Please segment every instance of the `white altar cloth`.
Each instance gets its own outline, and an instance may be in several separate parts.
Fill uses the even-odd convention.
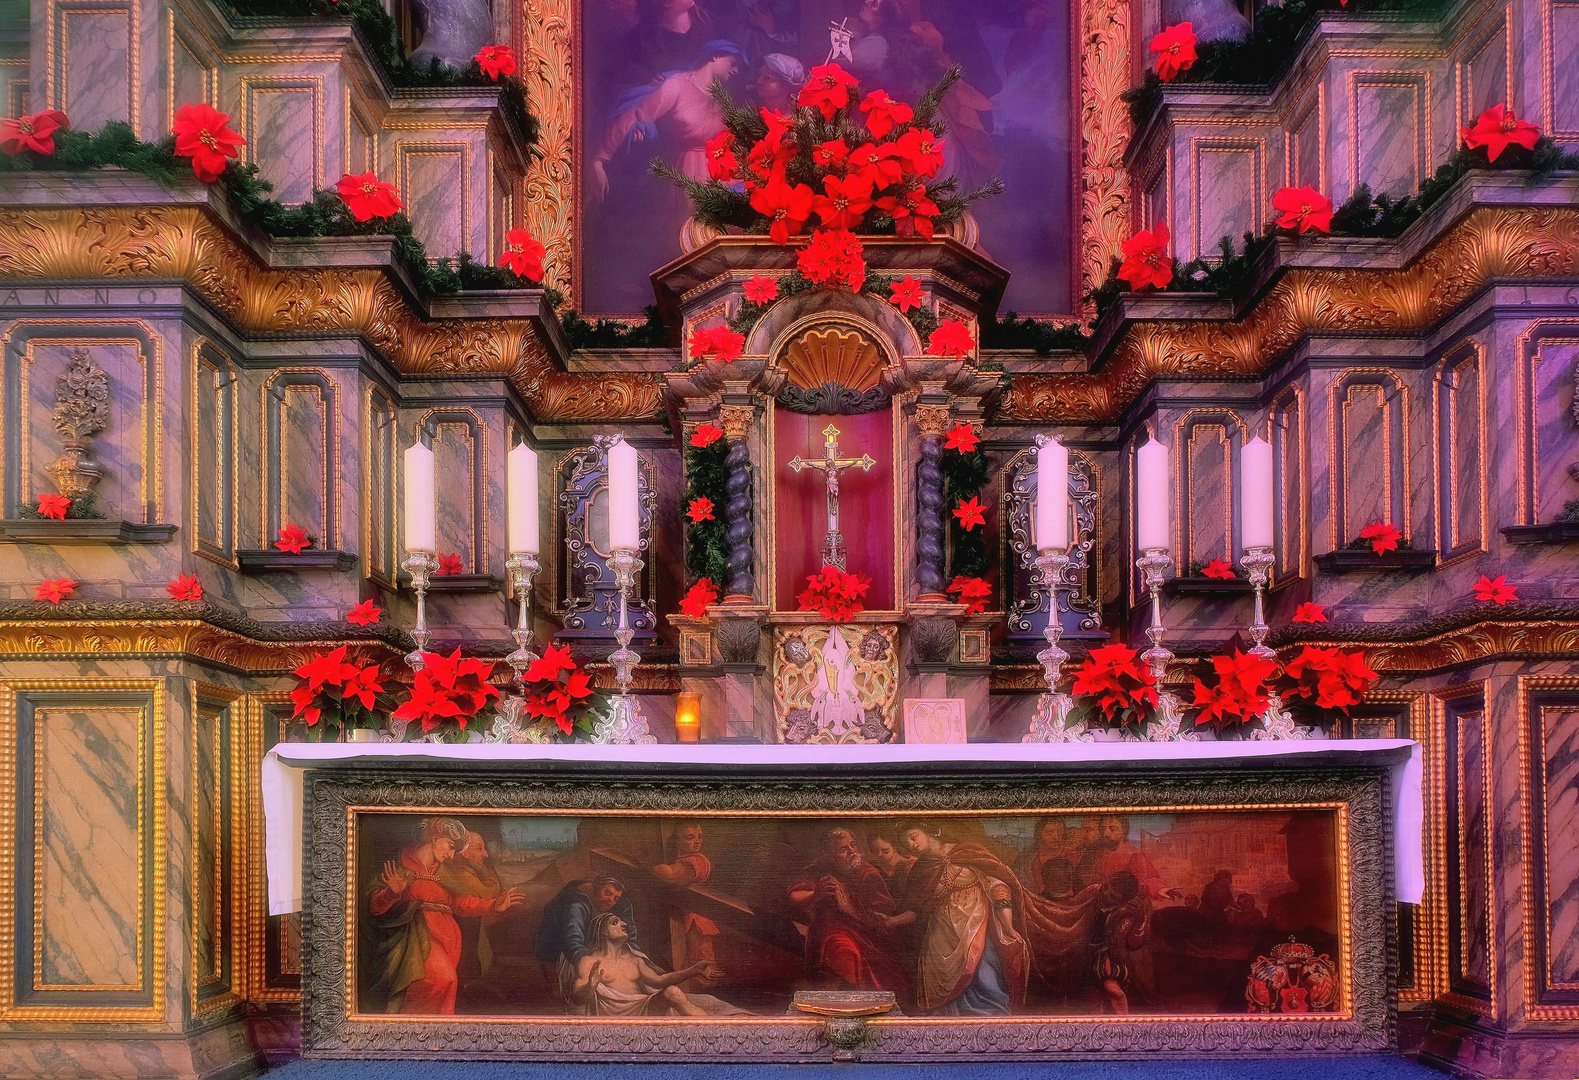
[[[1396,900],[1419,904],[1425,887],[1422,851],[1423,810],[1421,746],[1409,740],[1370,739],[1255,742],[914,744],[822,746],[700,745],[610,745],[281,743],[264,756],[261,779],[266,825],[266,866],[271,916],[302,910],[303,770],[326,766],[353,767],[359,760],[388,767],[391,757],[415,765],[428,761],[452,763],[518,763],[581,762],[611,764],[760,765],[896,764],[919,763],[1103,764],[1137,761],[1227,763],[1337,751],[1360,752],[1410,747],[1408,761],[1391,767]]]

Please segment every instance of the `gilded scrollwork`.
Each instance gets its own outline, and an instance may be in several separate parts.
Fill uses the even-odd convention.
[[[1128,107],[1120,95],[1128,88],[1131,11],[1129,0],[1084,0],[1080,7],[1082,189],[1081,194],[1081,296],[1100,287],[1129,232],[1129,177],[1123,163],[1132,130]]]
[[[531,110],[538,121],[538,137],[523,180],[527,229],[544,245],[545,283],[572,297],[572,236],[574,173],[573,130],[573,95],[566,90],[575,85],[572,68],[573,42],[573,0],[525,0],[523,7],[523,77]]]

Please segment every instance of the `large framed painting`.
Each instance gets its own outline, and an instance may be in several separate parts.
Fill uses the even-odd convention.
[[[568,0],[578,5],[577,218],[575,294],[583,312],[631,316],[654,300],[648,274],[681,255],[680,232],[691,211],[683,192],[648,171],[652,159],[660,157],[691,177],[707,180],[703,145],[723,129],[722,113],[706,89],[716,77],[743,103],[788,110],[809,69],[829,59],[834,25],[851,35],[848,55],[839,61],[871,88],[912,103],[955,63],[964,77],[945,97],[941,111],[947,123],[945,176],[957,177],[966,191],[1001,176],[1007,185],[1003,196],[974,204],[982,251],[1013,272],[1003,306],[1025,313],[1062,314],[1074,311],[1080,287],[1080,61],[1072,28],[1079,0],[606,0]]]
[[[1145,798],[1113,800],[1116,785],[1090,781],[1013,785],[822,781],[815,786],[619,781],[533,784],[484,778],[394,782],[336,775],[317,779],[307,940],[306,1047],[316,1053],[505,1051],[544,1056],[635,1055],[643,1047],[696,1060],[727,1055],[749,1037],[755,1056],[790,1058],[818,1052],[821,1022],[794,1008],[805,991],[891,992],[895,1008],[876,1020],[873,1056],[924,1056],[938,1042],[938,1022],[966,1024],[977,1053],[1141,1050],[1162,1045],[1355,1048],[1391,1039],[1391,904],[1385,903],[1382,780],[1249,783],[1236,800],[1221,799],[1223,785],[1162,781],[1127,787]]]

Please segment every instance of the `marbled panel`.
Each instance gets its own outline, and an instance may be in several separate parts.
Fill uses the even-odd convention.
[[[214,99],[212,70],[198,54],[183,32],[178,30],[172,34],[172,50],[169,76],[170,82],[170,94],[176,110],[183,105],[200,102],[218,106]]]
[[[365,464],[368,490],[361,492],[369,573],[390,582],[395,580],[399,559],[399,539],[395,525],[395,460],[397,436],[397,417],[392,402],[380,392],[375,392],[369,399],[368,413],[364,421],[366,427],[367,453]]]
[[[262,176],[274,184],[274,197],[286,205],[310,201],[320,171],[322,148],[318,143],[315,93],[312,85],[285,85],[247,86],[245,90],[248,110],[248,159],[258,164]]]
[[[1304,475],[1303,448],[1304,430],[1299,397],[1292,393],[1277,401],[1271,415],[1271,436],[1274,449],[1275,493],[1278,504],[1275,525],[1275,579],[1299,577],[1303,572],[1306,479]]]
[[[1169,222],[1169,204],[1168,171],[1164,168],[1159,170],[1149,186],[1143,191],[1142,216],[1143,221],[1148,228],[1160,221]]]
[[[234,435],[235,381],[224,360],[204,350],[197,355],[195,401],[195,422],[192,447],[193,503],[198,544],[227,559],[233,546],[235,474]]]
[[[1194,255],[1214,256],[1219,252],[1219,242],[1224,236],[1232,239],[1238,247],[1242,246],[1241,235],[1247,231],[1259,231],[1261,152],[1255,145],[1229,147],[1203,147],[1198,149],[1197,188],[1193,194],[1197,207]]]
[[[1181,502],[1188,517],[1183,524],[1185,551],[1181,553],[1179,573],[1188,573],[1193,564],[1203,565],[1215,558],[1234,560],[1233,515],[1233,439],[1227,426],[1220,423],[1197,423],[1187,429],[1184,438],[1183,468],[1188,472],[1183,478]]]
[[[474,429],[466,423],[443,422],[435,425],[433,444],[437,499],[436,506],[438,547],[441,554],[455,554],[460,557],[463,573],[477,573],[477,482],[480,464],[478,441]]]
[[[348,172],[360,175],[368,171],[377,171],[375,134],[372,126],[363,119],[359,111],[353,107],[348,109],[349,125],[347,132],[346,155],[346,168]]]
[[[1458,842],[1459,846],[1458,911],[1460,974],[1473,982],[1490,987],[1493,975],[1491,964],[1491,898],[1489,891],[1491,868],[1491,843],[1486,798],[1487,746],[1485,736],[1485,714],[1479,711],[1465,711],[1450,720],[1458,726],[1457,759]]]
[[[1447,501],[1442,517],[1451,526],[1438,542],[1441,550],[1455,554],[1480,547],[1482,542],[1485,483],[1481,416],[1483,387],[1477,358],[1472,357],[1455,368],[1452,385],[1443,387],[1448,396],[1450,426],[1447,432],[1447,452],[1445,456],[1448,473],[1440,487]]]
[[[102,467],[102,476],[95,488],[97,510],[107,518],[138,523],[146,521],[143,485],[147,451],[144,426],[148,421],[143,345],[135,340],[116,338],[82,343],[44,339],[30,344],[32,363],[28,371],[26,471],[22,499],[34,505],[40,493],[55,493],[58,488],[45,469],[61,454],[62,439],[53,422],[59,376],[69,367],[73,350],[84,348],[107,375],[111,398],[110,419],[105,429],[93,437],[90,454]]]
[[[1548,971],[1544,973],[1546,984],[1579,987],[1579,704],[1540,707],[1539,716],[1546,766],[1544,853],[1547,895],[1541,899],[1547,906],[1546,946]]]
[[[1579,460],[1579,438],[1576,434],[1573,413],[1575,379],[1579,377],[1576,365],[1579,354],[1579,341],[1566,339],[1541,342],[1536,348],[1530,382],[1533,395],[1535,434],[1534,444],[1535,456],[1532,499],[1536,523],[1549,522],[1562,513],[1565,503],[1579,496],[1579,488],[1568,473],[1569,466]]]
[[[1322,191],[1327,190],[1324,174],[1324,162],[1321,151],[1321,111],[1312,107],[1292,132],[1292,142],[1293,159],[1290,163],[1290,174],[1293,186],[1310,186]]]
[[[295,524],[306,530],[321,547],[332,546],[333,538],[326,536],[328,485],[326,478],[326,456],[328,452],[328,405],[320,388],[314,385],[291,385],[283,388],[283,401],[281,405],[281,460],[277,463],[280,482],[280,525]]]
[[[495,170],[491,180],[490,210],[492,227],[489,231],[489,249],[485,254],[490,263],[497,261],[499,246],[505,233],[515,225],[514,205],[515,199],[509,176],[501,168]]]
[[[1462,65],[1466,92],[1463,122],[1470,123],[1485,110],[1495,104],[1505,104],[1509,102],[1507,54],[1508,44],[1506,25],[1499,24],[1497,28]]]
[[[131,51],[131,5],[110,3],[79,10],[63,5],[55,9],[58,56],[61,61],[56,101],[77,130],[97,131],[107,120],[131,121],[130,104],[132,86]]]
[[[11,77],[5,84],[5,94],[4,105],[6,118],[13,118],[27,114],[33,111],[30,107],[31,95],[29,78],[25,76]]]
[[[436,144],[419,148],[404,143],[398,150],[400,195],[405,202],[417,238],[422,241],[430,257],[453,257],[466,248],[465,222],[463,216],[465,204],[467,148],[462,144]]]
[[[1383,387],[1361,383],[1339,391],[1337,422],[1341,425],[1338,440],[1343,459],[1341,476],[1343,517],[1339,524],[1339,547],[1357,537],[1362,529],[1372,522],[1393,520],[1392,499],[1394,449],[1391,445],[1390,418]],[[1407,535],[1408,530],[1403,522],[1397,522]]]
[[[34,712],[37,798],[42,810],[37,825],[42,840],[36,914],[42,932],[38,943],[37,982],[46,987],[140,987],[139,929],[142,917],[139,893],[142,836],[139,746],[142,712],[135,707],[39,708]]]
[[[1572,63],[1572,58],[1579,55],[1579,3],[1554,3],[1550,4],[1550,40],[1542,45],[1547,51],[1546,61],[1551,91],[1551,117],[1546,121],[1555,137],[1571,139],[1579,132],[1579,64]]]
[[[190,868],[193,904],[193,944],[194,980],[199,986],[222,978],[221,930],[223,921],[221,877],[223,856],[221,816],[223,812],[221,790],[222,714],[199,704],[194,716],[196,757],[194,762],[195,790],[192,810],[195,845]]]
[[[1358,78],[1354,88],[1355,100],[1351,114],[1359,128],[1354,134],[1356,159],[1355,172],[1358,182],[1369,185],[1373,194],[1407,195],[1416,192],[1420,178],[1420,157],[1423,138],[1422,104],[1423,92],[1419,76],[1401,75]]]

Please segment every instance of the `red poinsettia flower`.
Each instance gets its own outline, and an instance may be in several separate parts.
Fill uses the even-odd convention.
[[[1507,585],[1505,575],[1500,575],[1494,580],[1483,574],[1473,586],[1475,600],[1486,602],[1493,602],[1501,606],[1517,600],[1516,586]]]
[[[494,665],[475,658],[462,658],[458,647],[450,656],[434,653],[422,653],[423,667],[417,671],[409,699],[392,713],[393,718],[409,721],[420,720],[425,733],[447,720],[455,720],[461,728],[491,699],[499,697],[499,691],[487,682]]]
[[[294,524],[287,524],[279,530],[277,539],[274,545],[280,551],[299,555],[305,548],[310,547],[312,542],[305,530]]]
[[[377,703],[377,697],[383,690],[380,674],[376,665],[369,665],[356,671],[341,684],[341,696],[344,700],[355,701],[365,709],[370,710],[374,709]]]
[[[1378,521],[1365,526],[1361,531],[1359,538],[1370,541],[1375,554],[1380,555],[1388,551],[1397,550],[1402,536],[1400,530],[1394,524]]]
[[[863,249],[859,238],[847,230],[821,229],[814,232],[810,242],[798,254],[797,265],[802,275],[820,288],[844,288],[857,292],[864,284],[866,271]]]
[[[166,587],[172,599],[180,601],[193,601],[200,600],[203,595],[203,588],[195,575],[178,574],[177,578],[167,583]]]
[[[778,284],[775,278],[762,275],[755,275],[745,281],[743,288],[745,297],[749,302],[760,305],[770,303],[778,297]]]
[[[957,320],[944,320],[929,336],[926,352],[928,355],[949,357],[958,359],[967,356],[977,343],[965,324]]]
[[[1539,129],[1533,124],[1519,118],[1503,104],[1497,104],[1488,109],[1479,116],[1474,125],[1461,128],[1461,136],[1466,148],[1485,147],[1488,160],[1493,163],[1509,145],[1516,145],[1528,150],[1533,150],[1539,137]]]
[[[1197,58],[1196,48],[1197,40],[1191,22],[1183,22],[1166,28],[1150,41],[1150,51],[1156,54],[1155,68],[1161,81],[1171,81],[1180,73],[1193,65]]]
[[[953,512],[964,531],[970,531],[977,525],[985,525],[985,514],[986,506],[980,503],[979,499],[974,496],[969,500],[959,500],[957,508]]]
[[[769,234],[775,243],[786,244],[789,236],[799,233],[811,216],[814,200],[812,189],[804,184],[788,185],[781,174],[775,174],[765,185],[752,192],[750,202],[753,209],[770,219]]]
[[[797,103],[798,107],[816,107],[826,119],[831,120],[838,111],[850,103],[850,91],[859,85],[859,80],[836,64],[831,63],[813,67],[809,73],[807,81],[798,94]]]
[[[1168,253],[1170,234],[1165,222],[1159,221],[1151,231],[1141,230],[1123,243],[1122,250],[1124,257],[1118,276],[1130,284],[1132,290],[1138,291],[1149,287],[1164,288],[1173,280],[1172,260]]]
[[[896,127],[910,122],[914,118],[911,106],[893,99],[884,90],[877,90],[868,94],[860,104],[859,109],[867,118],[867,127],[876,138],[883,138]]]
[[[726,129],[705,144],[705,154],[709,175],[714,180],[727,181],[733,178],[739,172],[739,164],[735,151],[735,142],[734,135]]]
[[[325,706],[333,704],[333,691],[341,689],[348,680],[356,679],[358,672],[356,666],[345,661],[347,646],[342,645],[328,653],[317,655],[293,671],[294,676],[303,681],[291,692],[290,697],[295,706],[292,717],[304,719],[310,727],[317,723]],[[326,694],[326,687],[332,692]]]
[[[706,616],[706,609],[717,602],[720,593],[711,579],[704,577],[700,579],[690,588],[681,601],[681,611],[683,615],[693,618],[701,618]]]
[[[725,363],[730,363],[741,355],[745,339],[745,335],[725,327],[715,327],[694,331],[690,340],[690,350],[693,358],[716,359]]]
[[[346,618],[348,623],[360,626],[376,625],[381,619],[383,609],[370,599],[359,603],[348,612]]]
[[[1255,657],[1236,650],[1231,656],[1218,656],[1211,659],[1215,677],[1211,686],[1197,678],[1194,683],[1194,704],[1202,708],[1201,717],[1220,729],[1233,722],[1244,722],[1264,713],[1270,702],[1265,682],[1277,668],[1275,660]]]
[[[514,75],[517,70],[517,60],[512,48],[507,45],[488,45],[481,48],[474,58],[485,75],[494,80],[498,80],[501,76]]]
[[[893,144],[894,151],[907,171],[929,180],[941,170],[945,163],[944,147],[946,142],[928,129],[912,128],[899,137]]]
[[[401,211],[404,205],[398,195],[394,184],[378,180],[373,171],[359,175],[347,174],[336,184],[336,190],[356,221],[364,222],[376,217],[387,217]]]
[[[709,423],[701,423],[694,431],[689,441],[692,446],[700,448],[705,448],[724,436],[724,430]]]
[[[1072,689],[1073,696],[1094,696],[1108,723],[1141,725],[1158,703],[1154,677],[1146,666],[1139,660],[1137,651],[1122,644],[1115,643],[1093,649],[1075,673]]]
[[[34,599],[46,601],[58,606],[63,600],[71,597],[79,582],[65,578],[45,580],[36,587]]]
[[[463,564],[460,556],[455,553],[438,555],[438,569],[434,572],[438,575],[457,575],[463,573]]]
[[[969,453],[975,451],[979,442],[979,437],[970,423],[961,422],[952,428],[946,433],[945,450],[955,450],[961,453]]]
[[[1378,676],[1370,670],[1359,652],[1347,653],[1335,648],[1322,648],[1306,645],[1298,656],[1288,662],[1276,683],[1276,688],[1285,701],[1305,700],[1322,709],[1338,709],[1347,713],[1348,708],[1362,701],[1370,686]]]
[[[1201,572],[1203,576],[1215,579],[1231,579],[1237,577],[1230,562],[1221,558],[1214,558],[1203,567]]]
[[[57,520],[64,520],[70,508],[71,499],[65,496],[45,493],[39,496],[37,512],[46,518]]]
[[[229,127],[230,115],[219,112],[205,103],[183,105],[172,120],[175,137],[174,154],[191,158],[194,173],[201,182],[211,183],[217,180],[228,164],[228,159],[238,157],[238,147],[245,144],[245,140]]]
[[[1313,230],[1329,234],[1333,208],[1332,201],[1312,187],[1306,186],[1301,188],[1287,187],[1279,189],[1273,196],[1273,206],[1280,214],[1276,223],[1278,227],[1290,229],[1299,233]]]
[[[698,496],[689,502],[686,513],[692,523],[696,524],[706,520],[714,520],[714,504],[711,499],[704,496]]]
[[[574,671],[576,666],[568,647],[558,647],[551,644],[545,647],[541,657],[531,663],[523,674],[523,678],[529,682],[555,680],[560,672]]]
[[[849,159],[850,147],[841,139],[823,141],[812,148],[812,157],[814,164],[827,170],[843,171]]]
[[[1324,606],[1313,602],[1307,602],[1299,604],[1291,620],[1295,623],[1306,623],[1311,624],[1328,621],[1324,610]]]
[[[860,226],[866,212],[872,207],[873,179],[864,173],[855,173],[843,178],[831,175],[823,177],[824,194],[815,196],[813,208],[825,227],[832,229],[850,229]]]
[[[544,278],[543,258],[546,248],[525,229],[510,229],[505,235],[505,246],[500,255],[499,264],[509,269],[517,276],[540,282]]]
[[[991,592],[991,585],[985,580],[978,577],[956,576],[946,589],[947,593],[958,593],[959,602],[967,604],[967,608],[964,614],[968,616],[978,614],[986,609],[986,604]]]
[[[878,200],[876,206],[894,219],[898,236],[919,235],[928,240],[933,239],[935,234],[934,218],[940,213],[940,209],[927,195],[925,187],[918,186],[896,195],[886,196]]]
[[[891,291],[890,302],[897,306],[902,312],[908,311],[912,308],[918,308],[922,305],[923,299],[920,281],[913,276],[907,276],[891,283]]]
[[[880,189],[899,182],[903,178],[906,168],[905,161],[895,144],[878,145],[866,143],[849,153],[849,169],[870,177],[875,188]]]
[[[66,115],[58,110],[48,109],[34,114],[0,120],[0,150],[11,156],[28,150],[43,155],[52,155],[55,149],[54,132],[69,127]]]
[[[825,566],[817,573],[809,575],[807,588],[797,598],[801,610],[815,610],[832,622],[847,622],[865,608],[861,602],[870,588],[870,579],[864,576],[852,574],[833,566]]]

